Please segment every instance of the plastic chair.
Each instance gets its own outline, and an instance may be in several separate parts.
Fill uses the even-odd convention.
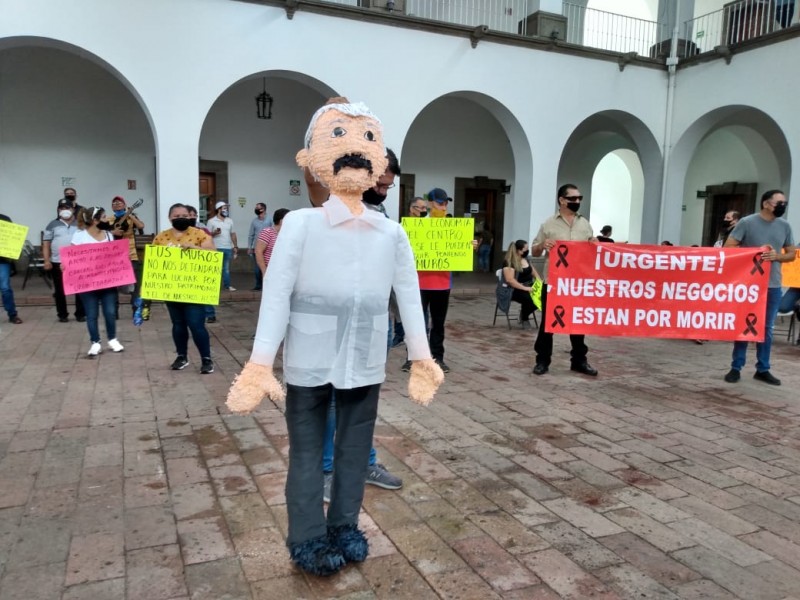
[[[23,254],[27,260],[27,267],[23,282],[22,289],[25,289],[27,283],[32,273],[39,274],[44,280],[48,288],[52,288],[50,275],[44,268],[44,259],[36,248],[27,239],[23,246]]]
[[[512,300],[509,301],[509,309],[504,312],[500,306],[499,298],[497,296],[501,293],[501,289],[509,290],[509,286],[505,281],[503,275],[502,268],[496,271],[496,275],[498,283],[496,292],[496,301],[493,321],[492,326],[495,326],[498,314],[504,314],[507,320],[508,329],[511,329],[510,307]],[[531,314],[535,329],[538,328],[538,322],[535,311]]]
[[[791,311],[783,313],[778,312],[777,317],[780,318],[782,324],[785,317],[790,317],[787,333],[787,341],[792,342],[794,338],[795,326],[797,319],[797,315],[795,311],[791,309]]]

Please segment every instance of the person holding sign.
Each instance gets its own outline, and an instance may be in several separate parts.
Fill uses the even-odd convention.
[[[770,190],[761,195],[761,212],[741,218],[726,240],[724,247],[766,247],[755,267],[760,269],[763,262],[769,263],[770,271],[765,314],[763,318],[764,341],[756,344],[757,363],[754,379],[773,385],[781,385],[781,381],[770,373],[770,359],[774,325],[782,295],[782,280],[780,263],[794,261],[796,255],[791,225],[784,219],[780,219],[786,212],[787,198],[781,190]],[[731,368],[724,378],[727,383],[737,383],[740,379],[740,371],[745,366],[748,341],[735,341],[733,349]]]
[[[7,313],[10,322],[14,324],[23,324],[22,319],[18,316],[13,291],[11,287],[10,281],[12,261],[8,258],[0,257],[0,294],[2,298],[3,307]],[[5,215],[0,214],[0,220],[12,223],[11,219]]]
[[[534,278],[540,278],[539,273],[527,262],[528,250],[528,244],[523,240],[515,240],[509,247],[506,253],[502,271],[505,282],[513,290],[511,300],[521,304],[521,310],[519,319],[521,328],[530,329],[530,315],[534,313],[535,307],[531,294],[531,288]]]
[[[166,304],[172,324],[172,335],[177,355],[170,367],[174,370],[181,370],[188,366],[188,341],[190,332],[201,358],[201,374],[209,374],[214,372],[214,364],[211,356],[210,337],[205,325],[206,306],[189,302],[177,302],[167,301]],[[168,215],[172,227],[157,234],[153,241],[153,245],[177,247],[185,249],[194,249],[215,250],[214,243],[209,235],[192,225],[197,221],[190,216],[188,208],[178,202],[170,207]]]
[[[564,184],[557,191],[558,212],[543,223],[531,245],[533,256],[538,257],[547,252],[549,256],[559,240],[580,241],[598,241],[594,236],[593,229],[589,221],[578,213],[583,197],[576,185]],[[542,375],[548,372],[553,350],[553,333],[547,330],[550,325],[547,319],[547,282],[548,262],[544,263],[544,280],[541,311],[543,315],[534,347],[536,354],[536,363],[532,372],[536,375]],[[571,335],[571,370],[590,376],[597,376],[598,372],[587,361],[588,348],[585,343],[585,335]]]
[[[86,315],[86,322],[91,344],[87,356],[94,357],[101,353],[102,349],[98,324],[99,307],[102,307],[108,341],[108,348],[115,352],[121,352],[124,348],[116,336],[116,312],[117,290],[115,286],[107,288],[88,291],[79,293]],[[78,218],[82,228],[73,235],[71,244],[76,245],[100,243],[105,243],[113,241],[113,237],[110,232],[111,224],[106,218],[105,211],[102,207],[87,207],[80,210]]]

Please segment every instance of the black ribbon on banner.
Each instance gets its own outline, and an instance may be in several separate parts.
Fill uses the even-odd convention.
[[[569,267],[568,263],[566,259],[568,252],[568,248],[563,244],[558,246],[557,251],[558,260],[555,266],[558,267],[562,265],[562,263],[564,267]]]
[[[563,319],[566,311],[560,304],[553,309],[553,315],[555,319],[551,324],[551,328],[555,328],[556,326],[565,327],[565,323]]]
[[[758,321],[757,316],[753,313],[749,313],[745,319],[746,323],[746,327],[744,331],[743,330],[743,335],[751,334],[757,337],[758,333],[754,326]]]
[[[750,272],[751,275],[755,275],[757,273],[764,275],[764,270],[762,266],[764,260],[761,254],[753,256],[753,261],[754,265]]]

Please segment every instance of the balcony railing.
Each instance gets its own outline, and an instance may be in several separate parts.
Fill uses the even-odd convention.
[[[669,27],[652,21],[588,8],[569,2],[562,2],[562,16],[557,16],[543,29],[540,22],[538,32],[530,16],[533,12],[533,3],[528,0],[325,0],[331,3],[366,8],[428,20],[467,26],[487,25],[490,30],[519,35],[548,37],[583,46],[623,53],[635,52],[642,56],[663,57],[669,54],[672,32]],[[680,56],[689,56],[709,51],[720,45],[731,45],[790,26],[795,3],[791,0],[742,0],[727,4],[723,9],[684,22],[679,32],[680,42],[678,52]]]
[[[727,4],[721,9],[685,22],[681,29],[680,38],[684,56],[688,56],[714,50],[716,46],[729,46],[786,28],[792,24],[794,7],[794,3],[771,0],[742,0]]]

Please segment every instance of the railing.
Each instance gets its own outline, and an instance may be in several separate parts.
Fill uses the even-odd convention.
[[[686,56],[711,51],[717,46],[728,46],[771,33],[788,27],[792,24],[794,9],[794,2],[784,2],[780,0],[741,0],[740,2],[730,3],[721,9],[685,22],[681,30],[682,54]]]
[[[623,53],[635,52],[642,56],[663,57],[669,54],[672,32],[668,26],[651,21],[593,9],[569,2],[562,2],[563,21],[544,33],[544,37],[551,37],[574,44]],[[789,26],[793,20],[794,0],[743,0],[727,5],[722,9],[685,22],[680,29],[679,56],[689,56],[713,50],[715,46],[735,44]],[[416,17],[422,19],[468,26],[487,25],[491,30],[526,36],[535,36],[529,17],[533,12],[533,3],[528,0],[327,0],[331,3],[365,8]]]

